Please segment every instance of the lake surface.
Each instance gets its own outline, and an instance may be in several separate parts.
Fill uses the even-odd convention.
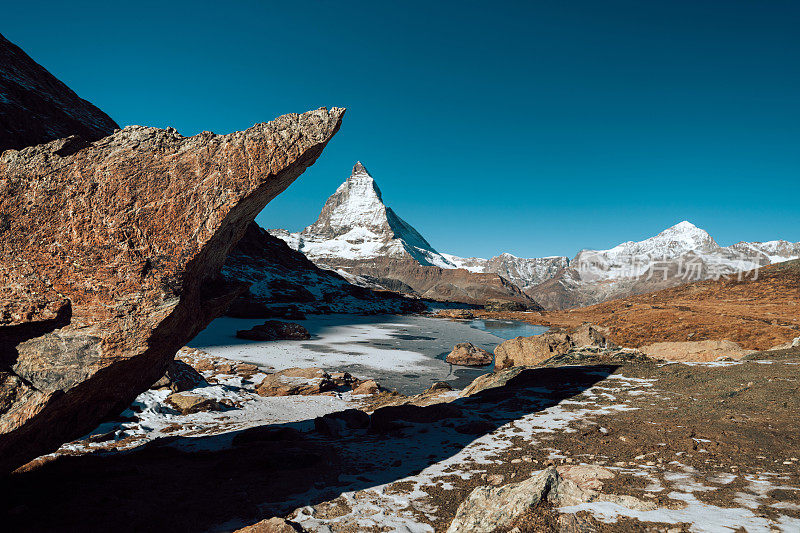
[[[544,333],[549,328],[513,321],[480,319],[467,321],[461,321],[405,315],[323,315],[296,322],[307,328],[313,338],[305,341],[279,341],[261,342],[238,339],[234,336],[238,329],[248,329],[264,320],[219,318],[190,342],[189,346],[201,349],[215,355],[254,363],[267,369],[281,369],[293,367],[321,367],[329,371],[346,371],[358,377],[376,379],[384,388],[395,389],[404,394],[417,394],[437,381],[446,381],[456,388],[463,388],[478,376],[492,371],[493,365],[475,368],[451,365],[443,360],[458,342],[469,342],[490,351],[505,340],[519,336],[530,336]]]

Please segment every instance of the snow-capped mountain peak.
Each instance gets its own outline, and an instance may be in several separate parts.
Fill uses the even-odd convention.
[[[384,204],[382,194],[375,180],[363,164],[359,160],[354,166],[350,175],[327,200],[316,222],[298,234],[292,234],[278,230],[272,233],[320,264],[335,263],[339,260],[362,260],[383,257],[410,257],[424,265],[433,265],[445,268],[455,268],[452,264],[434,249],[415,229]]]

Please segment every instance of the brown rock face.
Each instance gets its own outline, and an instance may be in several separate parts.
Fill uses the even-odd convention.
[[[87,140],[95,140],[110,134],[119,127],[111,118],[90,103],[80,98],[64,84],[28,56],[25,52],[0,35],[0,153],[8,149],[17,149],[47,142],[72,135],[78,135]]]
[[[298,115],[293,114],[222,137],[209,132],[186,138],[173,131],[133,126],[90,144],[73,137],[17,151],[9,150],[0,155],[0,287],[4,287],[0,302],[0,472],[7,471],[92,429],[102,417],[122,409],[163,374],[176,351],[221,313],[244,286],[222,283],[219,273],[227,255],[258,212],[314,162],[340,125],[344,109],[322,109]]]

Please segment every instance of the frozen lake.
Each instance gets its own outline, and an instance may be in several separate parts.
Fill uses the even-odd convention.
[[[446,381],[457,388],[464,387],[478,376],[491,371],[493,366],[473,368],[453,366],[443,360],[457,342],[470,342],[491,352],[502,341],[519,336],[533,336],[544,332],[549,328],[514,321],[488,320],[455,321],[444,319],[402,315],[321,315],[294,322],[302,324],[312,335],[311,340],[258,342],[239,339],[234,336],[237,330],[250,328],[265,321],[258,319],[219,318],[190,342],[189,346],[201,349],[215,355],[253,363],[266,368],[282,369],[293,367],[320,367],[330,371],[346,371],[359,377],[375,378],[383,387],[407,394],[419,393],[436,381]]]

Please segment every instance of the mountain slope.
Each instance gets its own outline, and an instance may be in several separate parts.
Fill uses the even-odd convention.
[[[120,127],[107,115],[90,103],[80,98],[63,83],[34,61],[21,49],[0,35],[0,152],[9,149],[18,149],[47,142],[72,135],[78,135],[89,142],[111,134]]]
[[[236,300],[233,305],[239,309],[257,310],[267,316],[270,308],[280,308],[289,303],[306,312],[392,313],[423,310],[425,306],[417,300],[408,299],[391,292],[383,291],[379,292],[352,284],[337,273],[319,268],[302,254],[290,248],[285,242],[271,235],[255,223],[250,223],[245,234],[228,256],[221,273],[229,281],[243,281],[251,284],[247,293]]]
[[[350,176],[327,200],[316,222],[299,233],[289,233],[284,230],[269,230],[272,234],[284,240],[290,247],[301,252],[319,266],[347,274],[356,282],[381,286],[394,291],[412,293],[429,299],[481,305],[490,299],[497,299],[518,302],[529,308],[535,309],[539,306],[518,287],[494,272],[472,272],[458,265],[432,247],[425,238],[384,203],[379,187],[363,165],[357,161]]]

